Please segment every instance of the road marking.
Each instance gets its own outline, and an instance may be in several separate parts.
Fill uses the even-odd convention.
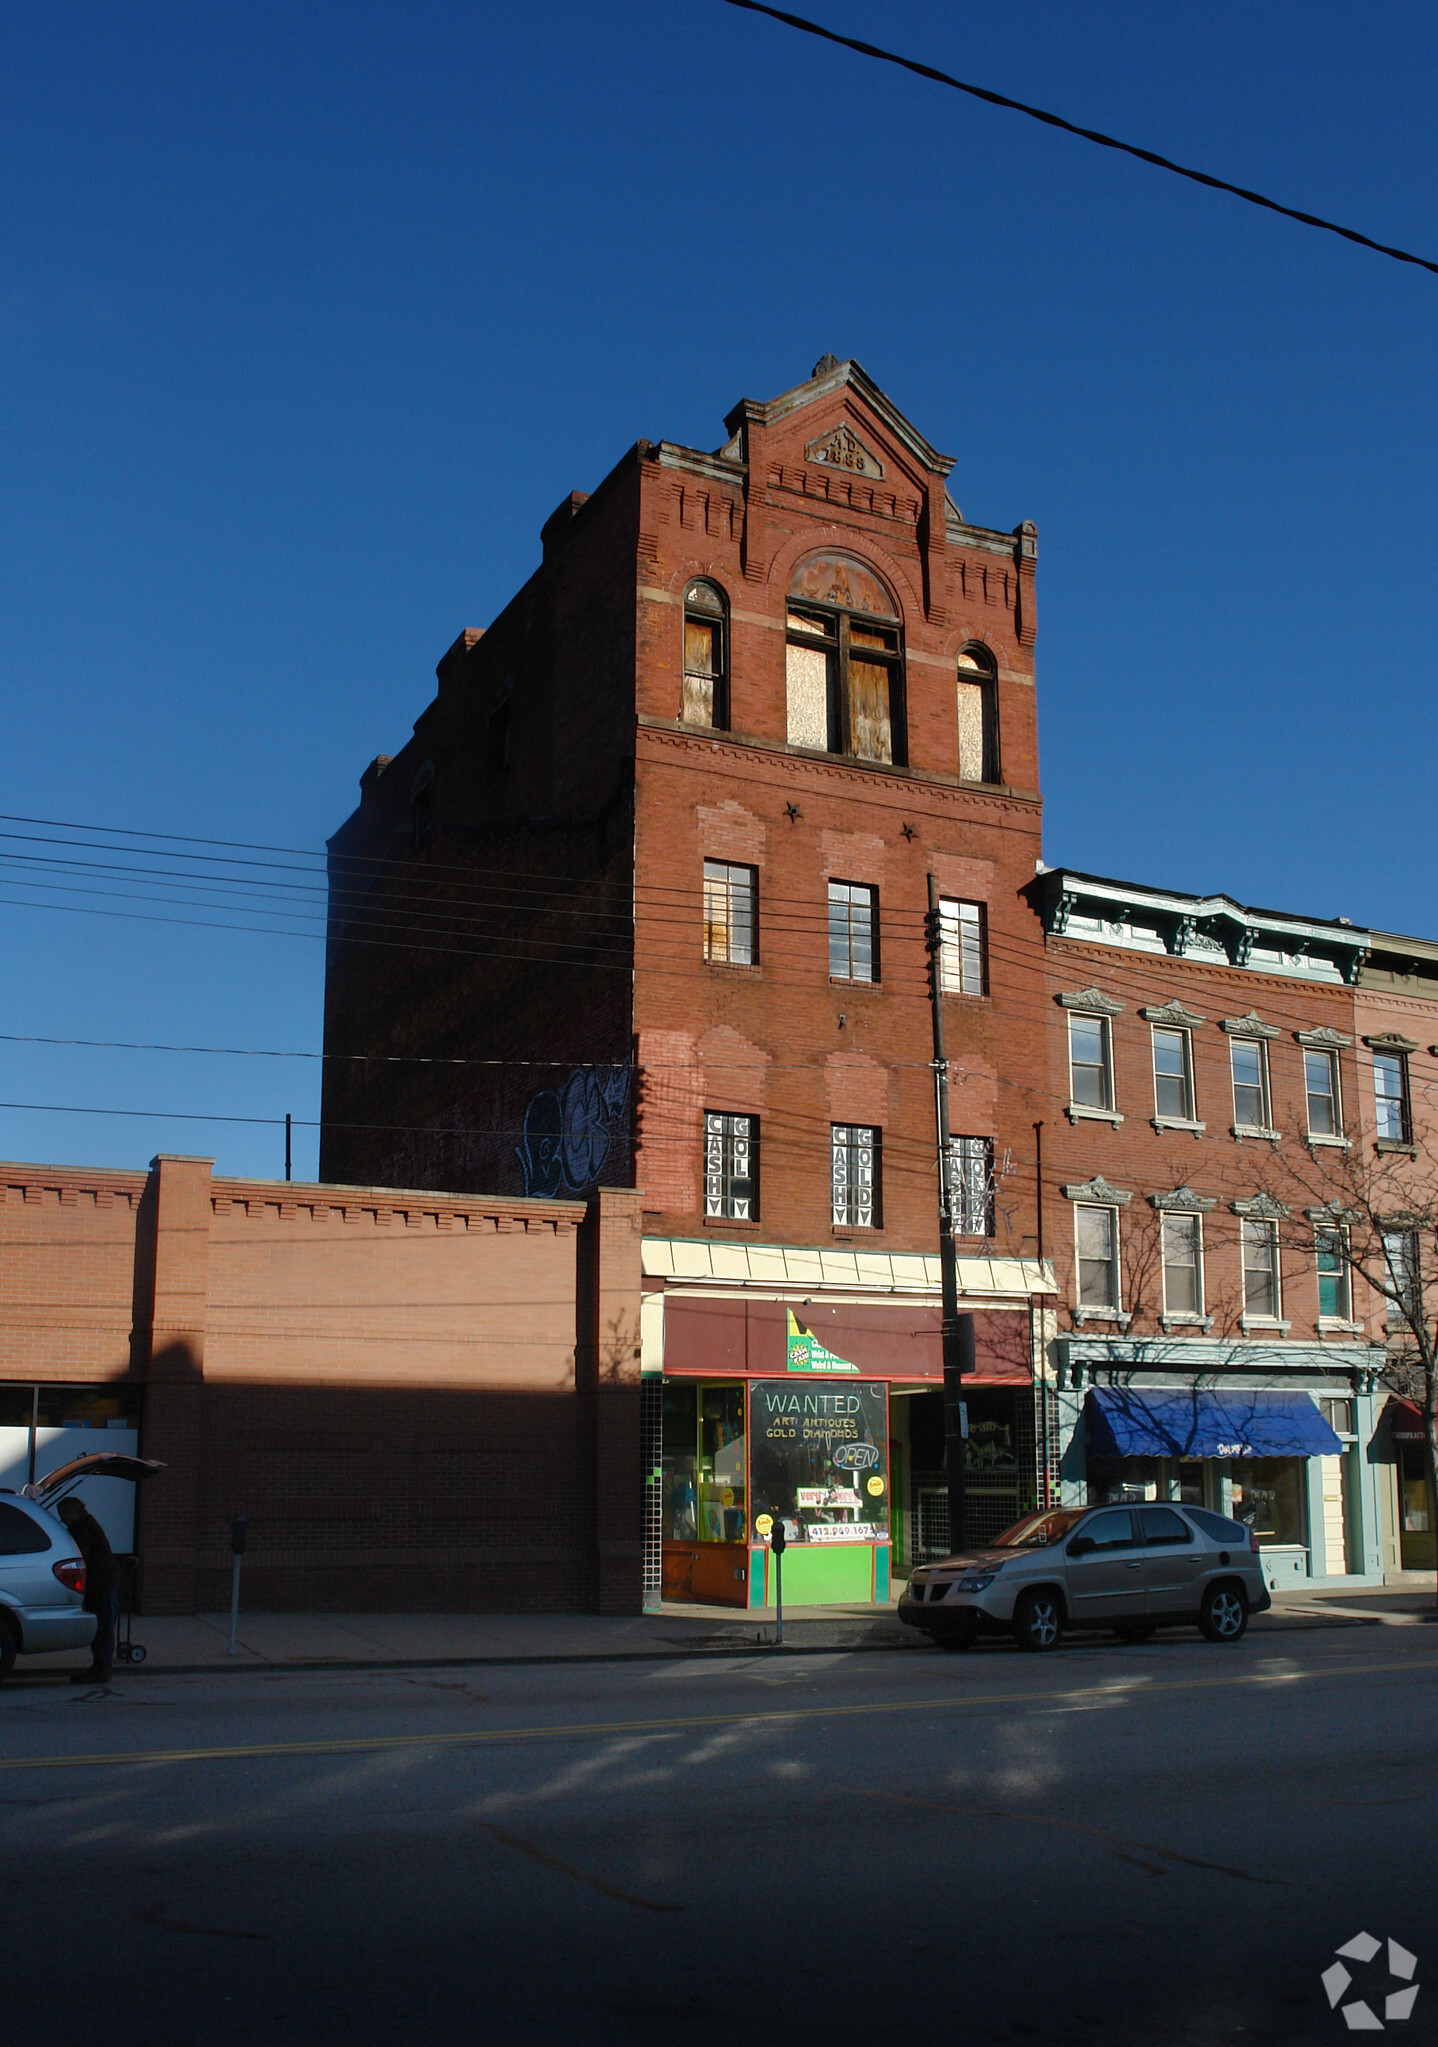
[[[1397,1662],[1363,1664],[1313,1672],[1293,1671],[1243,1673],[1227,1678],[1176,1679],[1119,1689],[1107,1686],[803,1707],[757,1712],[740,1708],[721,1713],[632,1720],[384,1736],[337,1737],[305,1741],[0,1758],[0,1772],[230,1760],[252,1760],[319,1755],[363,1754],[418,1749],[448,1749],[639,1734],[696,1731],[723,1727],[781,1725],[810,1721],[940,1712],[950,1709],[1015,1705],[1043,1711],[1054,1705],[1101,1697],[1137,1703],[1159,1694],[1295,1684],[1412,1670],[1421,1660],[1411,1655]],[[1424,1656],[1419,1667],[1438,1668],[1438,1658]]]
[[[494,1839],[550,1870],[564,1875],[595,1890],[608,1898],[656,1913],[681,1913],[686,1908],[678,1902],[654,1900],[622,1889],[550,1854],[536,1845],[495,1824],[480,1821],[479,1826]]]

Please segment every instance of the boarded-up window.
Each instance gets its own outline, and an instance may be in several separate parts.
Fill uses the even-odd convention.
[[[788,744],[823,750],[838,750],[831,745],[833,685],[837,654],[837,639],[825,633],[823,621],[790,612],[788,620],[789,638],[786,669],[787,735]]]
[[[888,663],[873,657],[867,650],[897,651],[897,635],[851,621],[849,627],[848,696],[848,752],[860,759],[889,762],[893,760],[890,697],[890,672]]]
[[[999,781],[996,681],[992,660],[986,649],[971,646],[959,655],[956,699],[958,754],[958,773],[963,779],[993,783]]]
[[[803,601],[791,601],[787,618],[787,735],[789,743],[878,763],[903,762],[903,655],[898,622],[874,613],[875,605],[888,609],[893,602],[870,570],[824,558],[825,575],[816,579],[812,563],[795,573],[794,590]],[[828,601],[807,602],[811,593]]]
[[[726,727],[728,723],[725,602],[722,593],[710,582],[691,583],[685,597],[683,697],[681,715],[684,723],[706,727]]]

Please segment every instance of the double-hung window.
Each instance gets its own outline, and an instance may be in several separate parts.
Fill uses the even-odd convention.
[[[1244,1220],[1241,1225],[1244,1313],[1247,1317],[1276,1322],[1280,1314],[1280,1274],[1276,1224],[1266,1220]]]
[[[1161,1237],[1164,1311],[1166,1315],[1198,1318],[1203,1315],[1203,1285],[1201,1219],[1198,1214],[1164,1213],[1161,1219]]]
[[[1156,1114],[1161,1118],[1188,1122],[1194,1118],[1190,1039],[1188,1030],[1154,1026],[1152,1033]]]
[[[1350,1317],[1350,1298],[1349,1265],[1345,1235],[1341,1228],[1316,1230],[1315,1245],[1318,1282],[1318,1310],[1320,1318],[1348,1321]]]
[[[1106,1207],[1079,1205],[1075,1210],[1076,1252],[1078,1279],[1078,1305],[1082,1308],[1104,1310],[1117,1313],[1119,1305],[1118,1218],[1116,1210]]]
[[[704,862],[704,957],[712,962],[736,965],[752,965],[755,960],[755,902],[757,890],[756,871],[751,867],[708,860]]]
[[[939,906],[940,986],[944,994],[984,995],[986,991],[986,921],[984,904],[942,898]]]
[[[1271,1127],[1270,1119],[1266,1050],[1263,1040],[1234,1037],[1230,1041],[1235,1126],[1240,1129],[1266,1131]]]
[[[1342,1134],[1338,1073],[1336,1053],[1308,1048],[1303,1052],[1309,1136],[1339,1138]]]
[[[1108,1017],[1071,1011],[1069,1015],[1069,1041],[1071,1080],[1071,1100],[1075,1105],[1110,1111],[1114,1102]]]
[[[877,891],[867,885],[831,880],[828,884],[829,971],[831,978],[864,982],[876,981],[879,976],[878,945]]]
[[[704,1122],[705,1216],[711,1218],[750,1221],[757,1218],[758,1119],[752,1115],[706,1112]]]
[[[1374,1053],[1374,1080],[1376,1115],[1377,1139],[1406,1144],[1412,1141],[1406,1053],[1385,1051]]]
[[[1390,1328],[1405,1325],[1409,1312],[1416,1315],[1421,1304],[1420,1293],[1421,1282],[1416,1231],[1400,1229],[1385,1231],[1382,1238],[1387,1294],[1385,1305],[1386,1320]]]
[[[954,1235],[960,1237],[985,1238],[993,1236],[993,1140],[987,1137],[958,1136],[949,1138],[948,1195],[951,1228]]]
[[[868,1228],[880,1225],[880,1130],[875,1126],[831,1125],[831,1183],[833,1227],[837,1228]]]

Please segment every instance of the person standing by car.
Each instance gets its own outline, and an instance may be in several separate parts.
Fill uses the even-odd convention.
[[[71,1683],[107,1682],[111,1676],[117,1623],[118,1570],[106,1532],[78,1498],[70,1496],[60,1500],[56,1512],[79,1548],[85,1567],[84,1608],[96,1616],[97,1626],[92,1645],[92,1667],[87,1671],[72,1673]]]

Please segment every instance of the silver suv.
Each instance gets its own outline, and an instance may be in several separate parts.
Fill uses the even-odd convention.
[[[96,1631],[96,1617],[83,1609],[84,1567],[71,1534],[57,1517],[35,1502],[8,1492],[0,1494],[0,1683],[9,1675],[17,1654],[31,1654],[88,1647]]]
[[[1107,1628],[1132,1641],[1145,1639],[1164,1623],[1195,1623],[1211,1642],[1235,1642],[1244,1634],[1250,1613],[1270,1607],[1256,1536],[1247,1528],[1206,1510],[1173,1504],[1148,1504],[1048,1510],[1027,1515],[984,1549],[916,1569],[899,1601],[899,1618],[949,1649],[969,1648],[985,1629],[1008,1629],[1021,1648],[1043,1652],[1057,1646],[1066,1628]]]

